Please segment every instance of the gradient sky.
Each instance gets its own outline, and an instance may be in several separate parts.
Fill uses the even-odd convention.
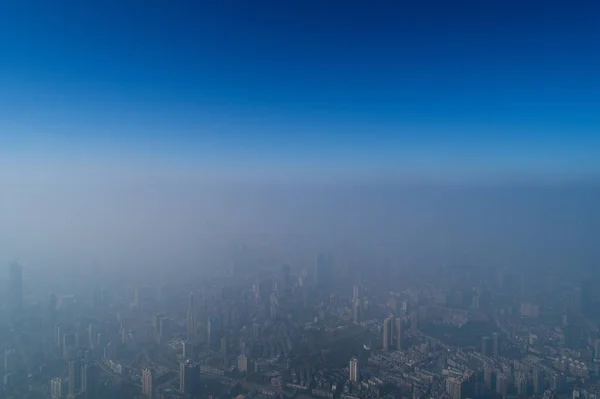
[[[600,6],[597,2],[477,1],[264,1],[62,1],[29,0],[2,2],[0,9],[0,158],[18,163],[70,159],[143,159],[236,173],[277,169],[281,173],[301,172],[311,176],[324,173],[479,176],[516,175],[555,177],[600,177]]]

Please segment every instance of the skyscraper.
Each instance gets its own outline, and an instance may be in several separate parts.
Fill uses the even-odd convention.
[[[197,378],[196,374],[200,373],[199,372],[197,367],[194,363],[187,361],[181,361],[180,364],[180,382],[179,386],[180,392],[188,394],[193,393],[195,386],[195,378]]]
[[[75,394],[80,391],[81,375],[80,376],[81,370],[81,365],[79,360],[70,360],[68,364],[69,380],[68,384],[69,390],[68,394]]]
[[[153,396],[153,381],[154,375],[153,370],[147,368],[142,370],[142,394],[146,395],[147,397],[152,398]]]
[[[484,356],[490,356],[491,352],[494,352],[489,350],[492,349],[492,340],[489,336],[484,336],[483,338],[482,336],[481,347],[481,355]]]
[[[96,397],[96,394],[98,382],[98,371],[97,366],[93,363],[88,361],[81,364],[81,390],[84,394],[85,399],[91,399]]]
[[[63,382],[61,378],[52,378],[50,387],[51,393],[51,398],[54,399],[61,399],[63,395],[62,394],[62,386]]]
[[[359,371],[358,357],[352,357],[350,361],[349,368],[349,380],[354,383],[358,383],[360,378]]]
[[[212,332],[213,334],[212,327],[212,321],[210,317],[208,317],[207,320],[207,331],[206,340],[207,348],[211,349],[210,348],[212,343]]]
[[[393,335],[393,318],[394,317],[390,316],[384,320],[383,325],[383,349],[387,350],[391,349],[392,345]]]
[[[361,309],[361,304],[360,300],[355,300],[353,307],[355,308],[353,309],[354,315],[354,323],[357,324],[361,323],[361,318],[362,314]]]
[[[497,357],[499,356],[500,350],[500,338],[499,333],[493,333],[492,336],[492,356]]]
[[[187,314],[187,340],[193,343],[196,342],[196,318],[194,302],[194,294],[190,292]]]
[[[396,347],[398,350],[402,350],[404,346],[404,321],[401,317],[397,317],[395,320],[395,331]]]
[[[16,312],[21,310],[22,306],[23,293],[22,292],[23,287],[22,276],[22,267],[17,263],[11,263],[9,269],[9,276],[8,297],[8,304],[11,311]]]

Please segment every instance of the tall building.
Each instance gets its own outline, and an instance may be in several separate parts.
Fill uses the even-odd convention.
[[[196,327],[197,329],[196,318],[194,300],[194,294],[190,292],[187,313],[187,340],[191,342],[196,342]]]
[[[360,298],[360,290],[359,286],[355,285],[354,287],[353,285],[353,300],[356,300]]]
[[[395,320],[395,332],[396,348],[401,351],[404,347],[404,321],[401,317],[397,317]]]
[[[448,378],[446,381],[446,393],[452,397],[452,399],[462,399],[463,395],[463,380],[460,378]]]
[[[493,333],[492,336],[492,356],[494,357],[498,357],[500,353],[500,338],[499,333]]]
[[[193,393],[195,386],[195,378],[197,378],[196,374],[200,373],[198,369],[194,363],[186,361],[182,361],[180,364],[180,381],[179,388],[180,392],[186,394]]]
[[[517,375],[516,379],[515,384],[517,391],[517,395],[522,398],[526,398],[527,397],[527,393],[528,383],[527,376],[521,373]]]
[[[80,388],[84,395],[85,399],[90,399],[95,398],[98,386],[98,377],[99,371],[97,367],[94,363],[88,361],[81,364],[81,386]]]
[[[239,371],[243,372],[247,372],[248,368],[248,360],[246,356],[242,354],[243,355],[239,355],[237,360],[238,366]]]
[[[153,383],[154,375],[153,370],[147,368],[142,370],[142,394],[148,396],[146,397],[152,398],[153,396]]]
[[[184,359],[192,359],[194,356],[194,346],[191,342],[187,341],[184,341],[182,345],[182,354]]]
[[[354,323],[356,324],[360,324],[362,320],[361,319],[362,315],[361,308],[361,304],[360,300],[355,300],[354,302],[353,309]]]
[[[384,320],[383,325],[383,349],[387,350],[391,349],[392,345],[393,335],[393,318],[394,317],[390,316]]]
[[[354,383],[358,383],[360,380],[359,367],[358,358],[356,357],[352,357],[349,364],[349,380]]]
[[[207,322],[207,331],[206,340],[207,348],[209,348],[210,349],[212,341],[211,342],[212,338],[213,330],[212,332],[213,325],[212,321],[210,317],[208,317]]]
[[[9,276],[8,297],[8,303],[10,310],[15,312],[22,310],[23,292],[23,288],[22,267],[17,263],[12,263],[9,267]]]
[[[53,378],[51,381],[50,387],[51,393],[51,398],[54,399],[61,399],[63,395],[62,394],[62,388],[63,382],[61,378]]]
[[[80,388],[81,378],[81,365],[79,360],[70,360],[68,363],[68,369],[69,377],[68,386],[69,388],[68,393],[73,395],[79,392],[81,387]]]
[[[482,336],[481,347],[481,355],[486,357],[491,355],[490,354],[494,351],[490,350],[492,349],[492,340],[489,336],[484,336],[483,338]]]
[[[537,395],[541,394],[544,392],[545,388],[544,377],[542,369],[538,368],[535,368],[533,374],[533,393]]]
[[[488,366],[487,365],[484,369],[484,385],[487,390],[490,391],[493,389],[494,381],[493,379],[494,375],[493,369]]]
[[[222,337],[221,340],[221,353],[223,357],[227,356],[227,352],[228,346],[227,338],[226,337]]]

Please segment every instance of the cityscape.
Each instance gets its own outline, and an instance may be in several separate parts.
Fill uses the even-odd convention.
[[[239,249],[231,262],[194,286],[191,281],[173,285],[149,285],[142,282],[89,287],[86,294],[74,295],[67,292],[52,292],[45,298],[29,291],[24,283],[27,270],[17,263],[9,264],[7,298],[2,326],[4,346],[2,398],[316,398],[523,398],[596,397],[600,392],[600,331],[595,317],[599,302],[593,282],[534,276],[500,270],[493,271],[456,266],[421,270],[415,285],[387,265],[373,265],[369,272],[332,254],[318,253],[312,264],[292,265],[263,260],[265,267],[257,267],[250,249]]]
[[[600,1],[424,0],[0,0],[0,399],[600,399]]]

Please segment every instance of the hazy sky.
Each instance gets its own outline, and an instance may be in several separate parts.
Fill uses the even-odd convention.
[[[140,259],[174,256],[194,258],[194,246],[204,232],[303,232],[318,240],[344,241],[344,234],[379,245],[398,239],[443,248],[468,246],[474,238],[486,241],[470,247],[509,246],[506,236],[526,239],[543,225],[548,233],[534,243],[557,242],[591,251],[579,238],[598,233],[597,191],[573,183],[600,178],[600,42],[599,5],[594,2],[545,3],[508,1],[343,2],[339,1],[113,1],[28,1],[2,2],[0,16],[0,260],[85,262],[94,257]],[[434,195],[423,189],[380,194],[397,181],[411,184],[459,184],[463,191],[448,187]],[[523,188],[523,181],[567,184],[556,188]],[[502,184],[501,195],[480,188]],[[443,207],[445,196],[453,199]]]

